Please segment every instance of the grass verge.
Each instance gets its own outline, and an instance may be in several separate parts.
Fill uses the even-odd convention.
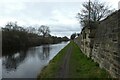
[[[70,60],[70,65],[69,63],[70,67],[68,68],[70,68],[69,72],[69,76],[72,78],[107,78],[111,76],[103,69],[100,69],[98,64],[94,62],[93,63],[93,59],[92,61],[91,59],[86,57],[81,51],[77,45],[78,44],[76,44],[73,42],[71,42],[71,44],[73,47],[73,49]]]

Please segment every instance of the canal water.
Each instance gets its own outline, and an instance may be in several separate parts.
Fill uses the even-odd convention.
[[[44,45],[30,48],[27,50],[17,52],[11,55],[7,55],[3,56],[0,60],[2,63],[2,77],[5,78],[36,78],[38,74],[39,74],[43,67],[47,65],[52,58],[53,60],[53,58],[60,50],[66,46],[69,42],[63,42],[58,44]]]

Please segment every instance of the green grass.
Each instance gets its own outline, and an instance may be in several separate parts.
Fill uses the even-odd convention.
[[[69,74],[71,78],[108,78],[109,74],[103,69],[100,69],[98,64],[94,62],[90,59],[85,56],[81,51],[77,45],[73,42],[70,42],[73,44],[71,44],[73,47],[73,51],[71,55],[70,62],[69,66],[70,64],[70,70]]]
[[[46,66],[38,76],[38,78],[55,78],[57,71],[58,73],[59,66],[60,64],[59,63],[61,62],[64,55],[67,51],[67,50],[71,45],[72,47],[72,54],[71,54],[69,66],[70,66],[69,69],[69,77],[72,78],[108,78],[109,74],[103,69],[100,69],[98,64],[94,62],[90,59],[85,56],[81,51],[77,45],[72,41],[68,44],[68,45],[59,52],[50,62],[48,66]]]

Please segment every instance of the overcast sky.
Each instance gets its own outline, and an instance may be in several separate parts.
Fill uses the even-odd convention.
[[[11,21],[13,22],[17,21],[18,25],[30,25],[46,25],[50,27],[51,33],[52,35],[61,36],[66,36],[70,37],[71,34],[75,32],[80,32],[81,28],[80,29],[80,25],[76,18],[75,18],[77,13],[79,12],[82,6],[81,4],[85,1],[89,1],[87,0],[62,0],[58,2],[58,0],[0,0],[0,26],[4,26],[7,22]],[[103,1],[110,5],[114,8],[117,9],[118,7],[118,2],[119,0],[101,0],[99,1]]]

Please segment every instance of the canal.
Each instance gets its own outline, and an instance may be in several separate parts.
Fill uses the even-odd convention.
[[[9,55],[6,55],[2,56],[2,58],[0,60],[2,62],[2,66],[0,68],[2,67],[2,77],[5,78],[36,78],[38,74],[39,74],[43,67],[47,65],[52,58],[53,60],[53,58],[60,50],[66,46],[69,42],[61,42],[63,43],[56,44],[44,45],[30,48],[27,50],[22,51],[22,50],[13,54]]]

